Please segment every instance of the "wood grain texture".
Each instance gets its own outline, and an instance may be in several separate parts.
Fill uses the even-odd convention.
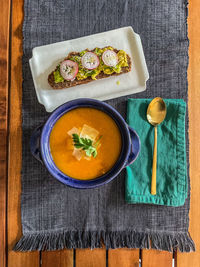
[[[21,235],[20,206],[20,193],[21,189],[20,180],[21,156],[21,103],[22,81],[21,65],[22,45],[22,38],[23,0],[13,1],[12,34],[12,60],[11,79],[10,102],[10,123],[9,148],[8,195],[8,267],[40,267],[39,252],[23,253],[16,253],[11,251],[13,244]],[[200,214],[200,210],[199,206],[200,200],[200,166],[199,162],[200,154],[199,136],[200,128],[199,120],[200,108],[200,15],[199,17],[200,4],[200,0],[190,0],[189,9],[189,28],[190,48],[189,52],[190,58],[190,62],[188,71],[189,91],[189,115],[190,161],[191,192],[190,227],[190,232],[195,242],[197,251],[191,254],[185,253],[177,253],[176,267],[196,267],[200,266],[200,226],[199,222]],[[3,12],[0,19],[0,24],[1,28],[0,33],[0,75],[0,128],[0,133],[3,138],[0,138],[0,220],[0,235],[2,235],[0,241],[0,266],[5,267],[5,218],[4,214],[5,208],[5,183],[4,174],[6,163],[6,154],[5,145],[7,132],[2,131],[1,129],[7,129],[7,121],[3,118],[7,118],[7,75],[2,76],[2,72],[7,56],[4,44],[8,37],[4,31],[8,26],[8,21],[9,7],[9,1],[4,1],[0,0]],[[88,267],[93,266],[97,267],[106,266],[106,250],[76,250],[76,267]],[[132,250],[120,249],[116,250],[110,250],[108,254],[108,267],[117,266],[130,266],[134,267],[139,263],[134,260],[139,260],[139,250],[136,250],[136,255],[132,254]],[[172,255],[167,252],[161,252],[153,250],[148,251],[144,250],[142,252],[143,267],[162,266],[170,266]],[[42,253],[42,267],[51,266],[62,266],[71,267],[71,258],[62,254],[69,253],[69,251],[47,252]],[[5,81],[2,77],[6,77]]]
[[[73,267],[73,250],[62,250],[60,251],[50,251],[42,252],[41,257],[41,267]]]
[[[7,147],[8,125],[8,95],[9,79],[8,75],[9,71],[9,40],[10,18],[10,1],[0,0],[1,7],[2,13],[0,17],[0,266],[5,267],[6,265],[6,248],[7,244],[6,235],[6,205],[7,183]]]
[[[8,267],[39,267],[39,252],[24,253],[12,251],[12,248],[15,243],[22,235],[21,228],[20,196],[21,190],[21,142],[21,109],[22,87],[22,33],[23,11],[23,0],[18,0],[16,1],[12,1],[12,17],[11,48],[11,72],[10,98],[9,109],[10,113],[9,120],[9,147],[8,170],[8,205],[7,209],[8,231],[7,237],[8,243]]]
[[[139,267],[139,249],[127,249],[123,248],[125,249],[113,249],[108,251],[108,267],[118,267],[116,266],[125,267]]]
[[[163,251],[159,251],[151,249],[152,250],[142,250],[142,256],[141,258],[142,262],[142,266],[145,267],[159,267],[157,266],[166,267],[172,267],[172,264],[173,254],[169,252]]]
[[[200,156],[200,143],[199,139],[200,127],[200,16],[199,12],[200,8],[200,0],[189,0],[189,6],[188,29],[190,42],[189,53],[188,83],[189,111],[189,134],[190,148],[189,152],[190,158],[190,168],[191,190],[190,215],[190,225],[189,230],[192,237],[195,243],[197,251],[189,254],[177,253],[176,258],[176,267],[200,267],[200,200],[200,162],[199,164]]]
[[[77,249],[76,252],[76,267],[106,267],[106,249],[92,249],[94,250],[88,249]]]

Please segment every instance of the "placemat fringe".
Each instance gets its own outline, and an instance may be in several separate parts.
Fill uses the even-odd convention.
[[[124,248],[122,247],[133,248],[149,249],[151,248],[155,249],[168,251],[172,252],[172,251],[177,249],[182,252],[188,252],[195,251],[195,246],[193,241],[188,233],[171,234],[155,233],[142,233],[134,231],[110,232],[92,232],[78,231],[76,232],[48,233],[42,233],[29,235],[25,235],[18,241],[13,250],[17,251],[50,250],[57,250],[66,248],[70,249],[75,248],[89,248],[93,249],[102,247],[102,243],[104,243],[107,249]]]

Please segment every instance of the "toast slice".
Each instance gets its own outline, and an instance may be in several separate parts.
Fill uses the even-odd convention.
[[[123,67],[121,67],[121,69],[120,73],[113,72],[112,74],[106,74],[102,71],[97,75],[95,80],[90,76],[85,78],[86,79],[79,80],[76,78],[72,81],[65,80],[61,82],[55,82],[54,73],[59,67],[59,65],[57,66],[55,70],[50,73],[48,77],[48,82],[53,89],[62,89],[71,87],[79,85],[88,83],[93,81],[105,78],[112,76],[117,76],[122,74],[127,73],[131,71],[131,59],[130,57],[126,52],[127,66]],[[72,52],[68,54],[68,55],[64,60],[70,59],[73,56],[80,56],[80,52]],[[95,48],[92,50],[84,49],[89,52],[94,52],[94,51],[99,48]],[[116,53],[120,52],[118,51],[121,51],[114,48],[113,47],[113,51]]]

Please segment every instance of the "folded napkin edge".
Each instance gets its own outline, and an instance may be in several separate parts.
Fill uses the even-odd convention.
[[[181,99],[175,98],[163,98],[163,100],[169,102],[173,103],[174,102],[186,105],[186,101],[185,100],[180,98]],[[154,99],[152,98],[128,98],[128,103],[130,100],[130,102],[134,101],[132,102],[137,101],[145,101],[150,102],[150,101]]]
[[[128,194],[128,192],[125,196],[125,201],[129,204],[145,204],[149,205],[154,204],[159,205],[163,205],[176,207],[183,206],[185,202],[187,195],[186,193],[182,194],[182,196],[177,198],[162,198],[159,196],[150,196],[152,195],[146,196],[142,195]]]

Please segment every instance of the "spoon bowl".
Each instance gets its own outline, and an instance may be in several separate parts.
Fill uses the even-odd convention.
[[[165,119],[166,113],[166,105],[163,99],[159,97],[155,97],[150,103],[147,110],[147,119],[151,125],[156,126],[160,124]]]
[[[166,105],[163,99],[159,97],[155,97],[150,103],[147,110],[147,119],[150,124],[154,126],[154,148],[153,157],[152,174],[151,189],[151,193],[152,195],[156,195],[156,179],[157,159],[157,126],[161,123],[162,123],[166,116],[167,110]]]

